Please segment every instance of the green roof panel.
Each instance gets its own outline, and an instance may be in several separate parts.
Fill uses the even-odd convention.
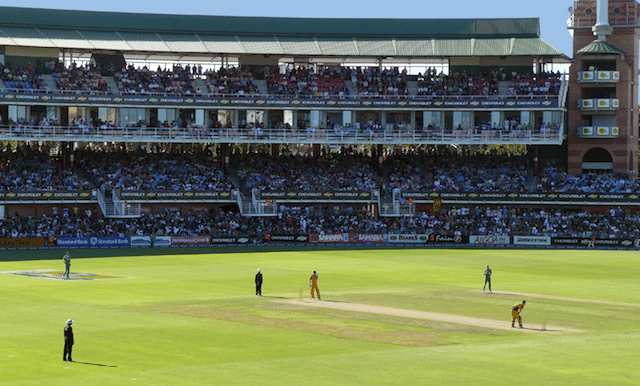
[[[0,26],[0,31],[4,34],[11,38],[14,43],[11,45],[16,44],[22,46],[50,47],[52,48],[56,46],[53,43],[36,30],[32,28],[24,28],[16,27]]]
[[[314,40],[308,38],[304,39],[298,39],[286,37],[286,38],[279,39],[280,44],[284,52],[290,55],[307,55],[311,56],[320,55],[320,51],[317,44]]]
[[[596,39],[589,44],[578,51],[579,54],[620,54],[624,55],[624,52],[613,46],[603,41]]]
[[[207,33],[237,35],[309,35],[354,37],[358,36],[381,37],[426,37],[517,36],[539,37],[539,20],[535,18],[503,19],[376,19],[244,17],[193,15],[146,14],[118,12],[105,12],[9,7],[0,7],[0,25],[16,26],[53,27],[69,29],[116,30],[129,31]]]

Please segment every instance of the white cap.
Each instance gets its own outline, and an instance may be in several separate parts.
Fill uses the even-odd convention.
[[[257,271],[260,272],[261,272],[261,268],[258,268]]]
[[[69,325],[73,323],[73,320],[72,319],[68,319],[67,322],[68,326]]]

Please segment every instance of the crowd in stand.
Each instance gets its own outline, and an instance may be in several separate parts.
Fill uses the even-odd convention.
[[[378,67],[373,67],[363,68],[357,67],[351,69],[350,74],[351,81],[356,87],[360,96],[367,97],[393,96],[395,97],[408,95],[407,80],[407,73],[406,69],[401,71],[396,67],[382,70]]]
[[[155,214],[145,213],[140,218],[128,219],[106,219],[90,211],[80,211],[75,208],[64,208],[60,213],[56,208],[53,215],[29,216],[13,216],[0,221],[0,237],[38,237],[139,236],[154,234],[160,236],[212,236],[251,237],[260,240],[268,239],[270,235],[327,234],[340,233],[363,234],[411,234],[464,235],[577,237],[607,239],[636,238],[640,229],[640,215],[627,210],[615,209],[601,213],[573,212],[560,209],[546,209],[479,206],[442,209],[439,213],[424,213],[411,217],[392,218],[388,217],[375,218],[368,211],[330,205],[315,205],[304,208],[296,207],[282,208],[276,217],[244,217],[236,212],[220,210],[189,212],[165,211]]]
[[[640,184],[621,175],[608,172],[586,172],[581,175],[568,174],[556,166],[548,164],[538,176],[533,177],[531,156],[522,156],[457,152],[433,148],[388,154],[381,171],[373,157],[345,147],[339,151],[323,151],[320,155],[292,154],[274,155],[258,152],[234,155],[238,162],[237,174],[239,185],[235,187],[232,181],[236,174],[226,176],[209,150],[192,147],[185,150],[171,150],[146,147],[135,150],[78,148],[74,154],[75,164],[64,169],[57,155],[52,157],[48,148],[31,145],[9,146],[0,146],[0,189],[20,191],[32,190],[81,190],[98,187],[105,183],[122,190],[229,190],[237,188],[247,191],[254,189],[265,191],[368,191],[380,189],[383,197],[395,192],[492,192],[501,191],[550,193],[640,193]]]
[[[106,183],[113,189],[153,191],[162,190],[227,190],[233,189],[233,185],[214,161],[212,154],[206,149],[183,152],[151,152],[144,149],[133,151],[114,150],[108,151],[84,150],[77,151],[78,164],[96,186],[101,186]]]
[[[508,74],[502,69],[497,69],[490,71],[482,71],[474,73],[460,72],[455,72],[451,74],[437,74],[434,69],[428,69],[425,74],[418,76],[418,96],[493,96],[499,94],[499,82],[508,82],[509,95],[525,96],[544,95],[558,95],[561,83],[559,73],[543,72],[536,74],[522,74],[515,72]]]
[[[259,79],[266,79],[268,94],[281,96],[304,97],[345,97],[351,94],[346,81],[350,82],[359,97],[404,97],[409,95],[408,83],[410,78],[417,79],[417,96],[494,96],[499,94],[499,82],[508,82],[508,96],[558,95],[560,86],[560,74],[548,72],[529,74],[515,72],[507,73],[503,68],[473,72],[454,72],[450,74],[438,73],[433,67],[414,77],[409,76],[406,69],[371,67],[315,66],[288,66],[282,71],[276,67],[265,67],[258,70]],[[223,67],[216,70],[203,71],[201,66],[175,65],[171,68],[152,70],[148,66],[137,67],[130,65],[119,70],[111,67],[107,72],[112,74],[120,93],[124,95],[231,95],[246,96],[260,94],[254,74],[246,68],[234,67]],[[111,93],[101,68],[90,64],[78,66],[75,62],[68,68],[60,62],[49,62],[42,66],[22,66],[0,65],[3,81],[9,90],[48,90],[42,75],[51,73],[59,90],[86,93]],[[201,91],[195,80],[202,77],[206,80],[207,89]]]
[[[206,81],[209,93],[213,95],[232,95],[245,96],[259,94],[258,86],[251,72],[243,70],[237,67],[232,67],[228,68],[222,68],[217,71],[206,71]]]
[[[418,152],[393,155],[388,161],[390,169],[388,185],[390,189],[405,192],[477,192],[500,191],[528,191],[526,184],[528,177],[527,158],[514,156],[445,154],[435,152]]]
[[[24,66],[13,66],[9,64],[4,64],[0,63],[0,68],[1,78],[5,86],[11,91],[32,91],[45,89],[45,85],[43,79],[43,75],[36,70],[31,64]]]
[[[559,73],[543,72],[534,76],[521,74],[512,74],[511,83],[509,89],[509,95],[525,95],[529,96],[538,95],[558,95],[559,93],[561,82]]]
[[[498,78],[489,73],[484,72],[472,73],[455,73],[447,75],[442,73],[436,75],[435,70],[428,70],[424,76],[418,76],[418,96],[488,96],[498,94]]]
[[[269,94],[283,96],[306,97],[343,97],[349,95],[349,91],[346,85],[344,68],[335,66],[318,66],[316,70],[310,67],[304,66],[299,66],[295,67],[287,67],[284,73],[280,73],[277,68],[265,68],[264,74]]]
[[[316,157],[297,155],[273,156],[261,153],[255,153],[242,156],[238,170],[238,175],[241,188],[249,190],[256,188],[263,190],[287,190],[300,191],[325,190],[329,189],[337,191],[369,191],[380,186],[378,174],[373,166],[371,158],[360,154],[345,152],[330,152]]]
[[[113,76],[118,86],[120,93],[126,95],[201,95],[202,91],[196,86],[192,76],[192,71],[179,65],[175,65],[172,70],[159,68],[155,72],[146,66],[138,69],[131,65],[119,71],[116,71]]]
[[[40,151],[28,146],[19,146],[14,150],[8,147],[0,149],[0,190],[5,191],[57,191],[80,190],[88,188],[90,184],[89,182],[81,179],[72,171],[64,170],[58,162],[47,155],[45,151]]]
[[[539,176],[536,188],[538,192],[590,193],[640,193],[640,186],[636,180],[630,180],[621,174],[601,172],[588,172],[579,176],[566,173],[553,166],[547,166]]]
[[[59,90],[66,91],[74,91],[80,93],[86,93],[91,94],[95,92],[106,93],[109,89],[107,84],[101,74],[100,68],[90,65],[77,66],[75,62],[70,67],[66,67],[60,62],[56,62],[51,69],[51,74]]]

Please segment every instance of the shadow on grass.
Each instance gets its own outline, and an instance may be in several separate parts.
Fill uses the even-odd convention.
[[[76,361],[75,363],[82,364],[98,366],[105,367],[115,368],[118,366],[102,364],[97,363],[83,362]]]

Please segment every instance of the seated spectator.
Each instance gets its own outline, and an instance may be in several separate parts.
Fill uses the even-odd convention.
[[[346,155],[332,152],[319,157],[293,156],[274,156],[256,153],[244,156],[240,164],[238,172],[241,188],[250,190],[255,188],[266,191],[271,190],[306,190],[367,191],[379,187],[379,179],[374,171],[370,157],[353,154]]]
[[[217,71],[206,71],[206,80],[209,93],[215,95],[227,95],[248,96],[258,94],[259,92],[256,81],[255,81],[251,72],[242,70],[236,67],[229,68],[221,68]]]
[[[105,183],[110,183],[113,188],[125,190],[156,191],[161,190],[185,190],[189,191],[218,190],[228,191],[234,188],[233,184],[215,164],[210,153],[203,150],[195,150],[183,153],[177,152],[150,152],[141,149],[129,152],[120,150],[112,151],[83,151],[78,154],[78,162],[81,168],[89,175],[92,182],[98,187]]]

